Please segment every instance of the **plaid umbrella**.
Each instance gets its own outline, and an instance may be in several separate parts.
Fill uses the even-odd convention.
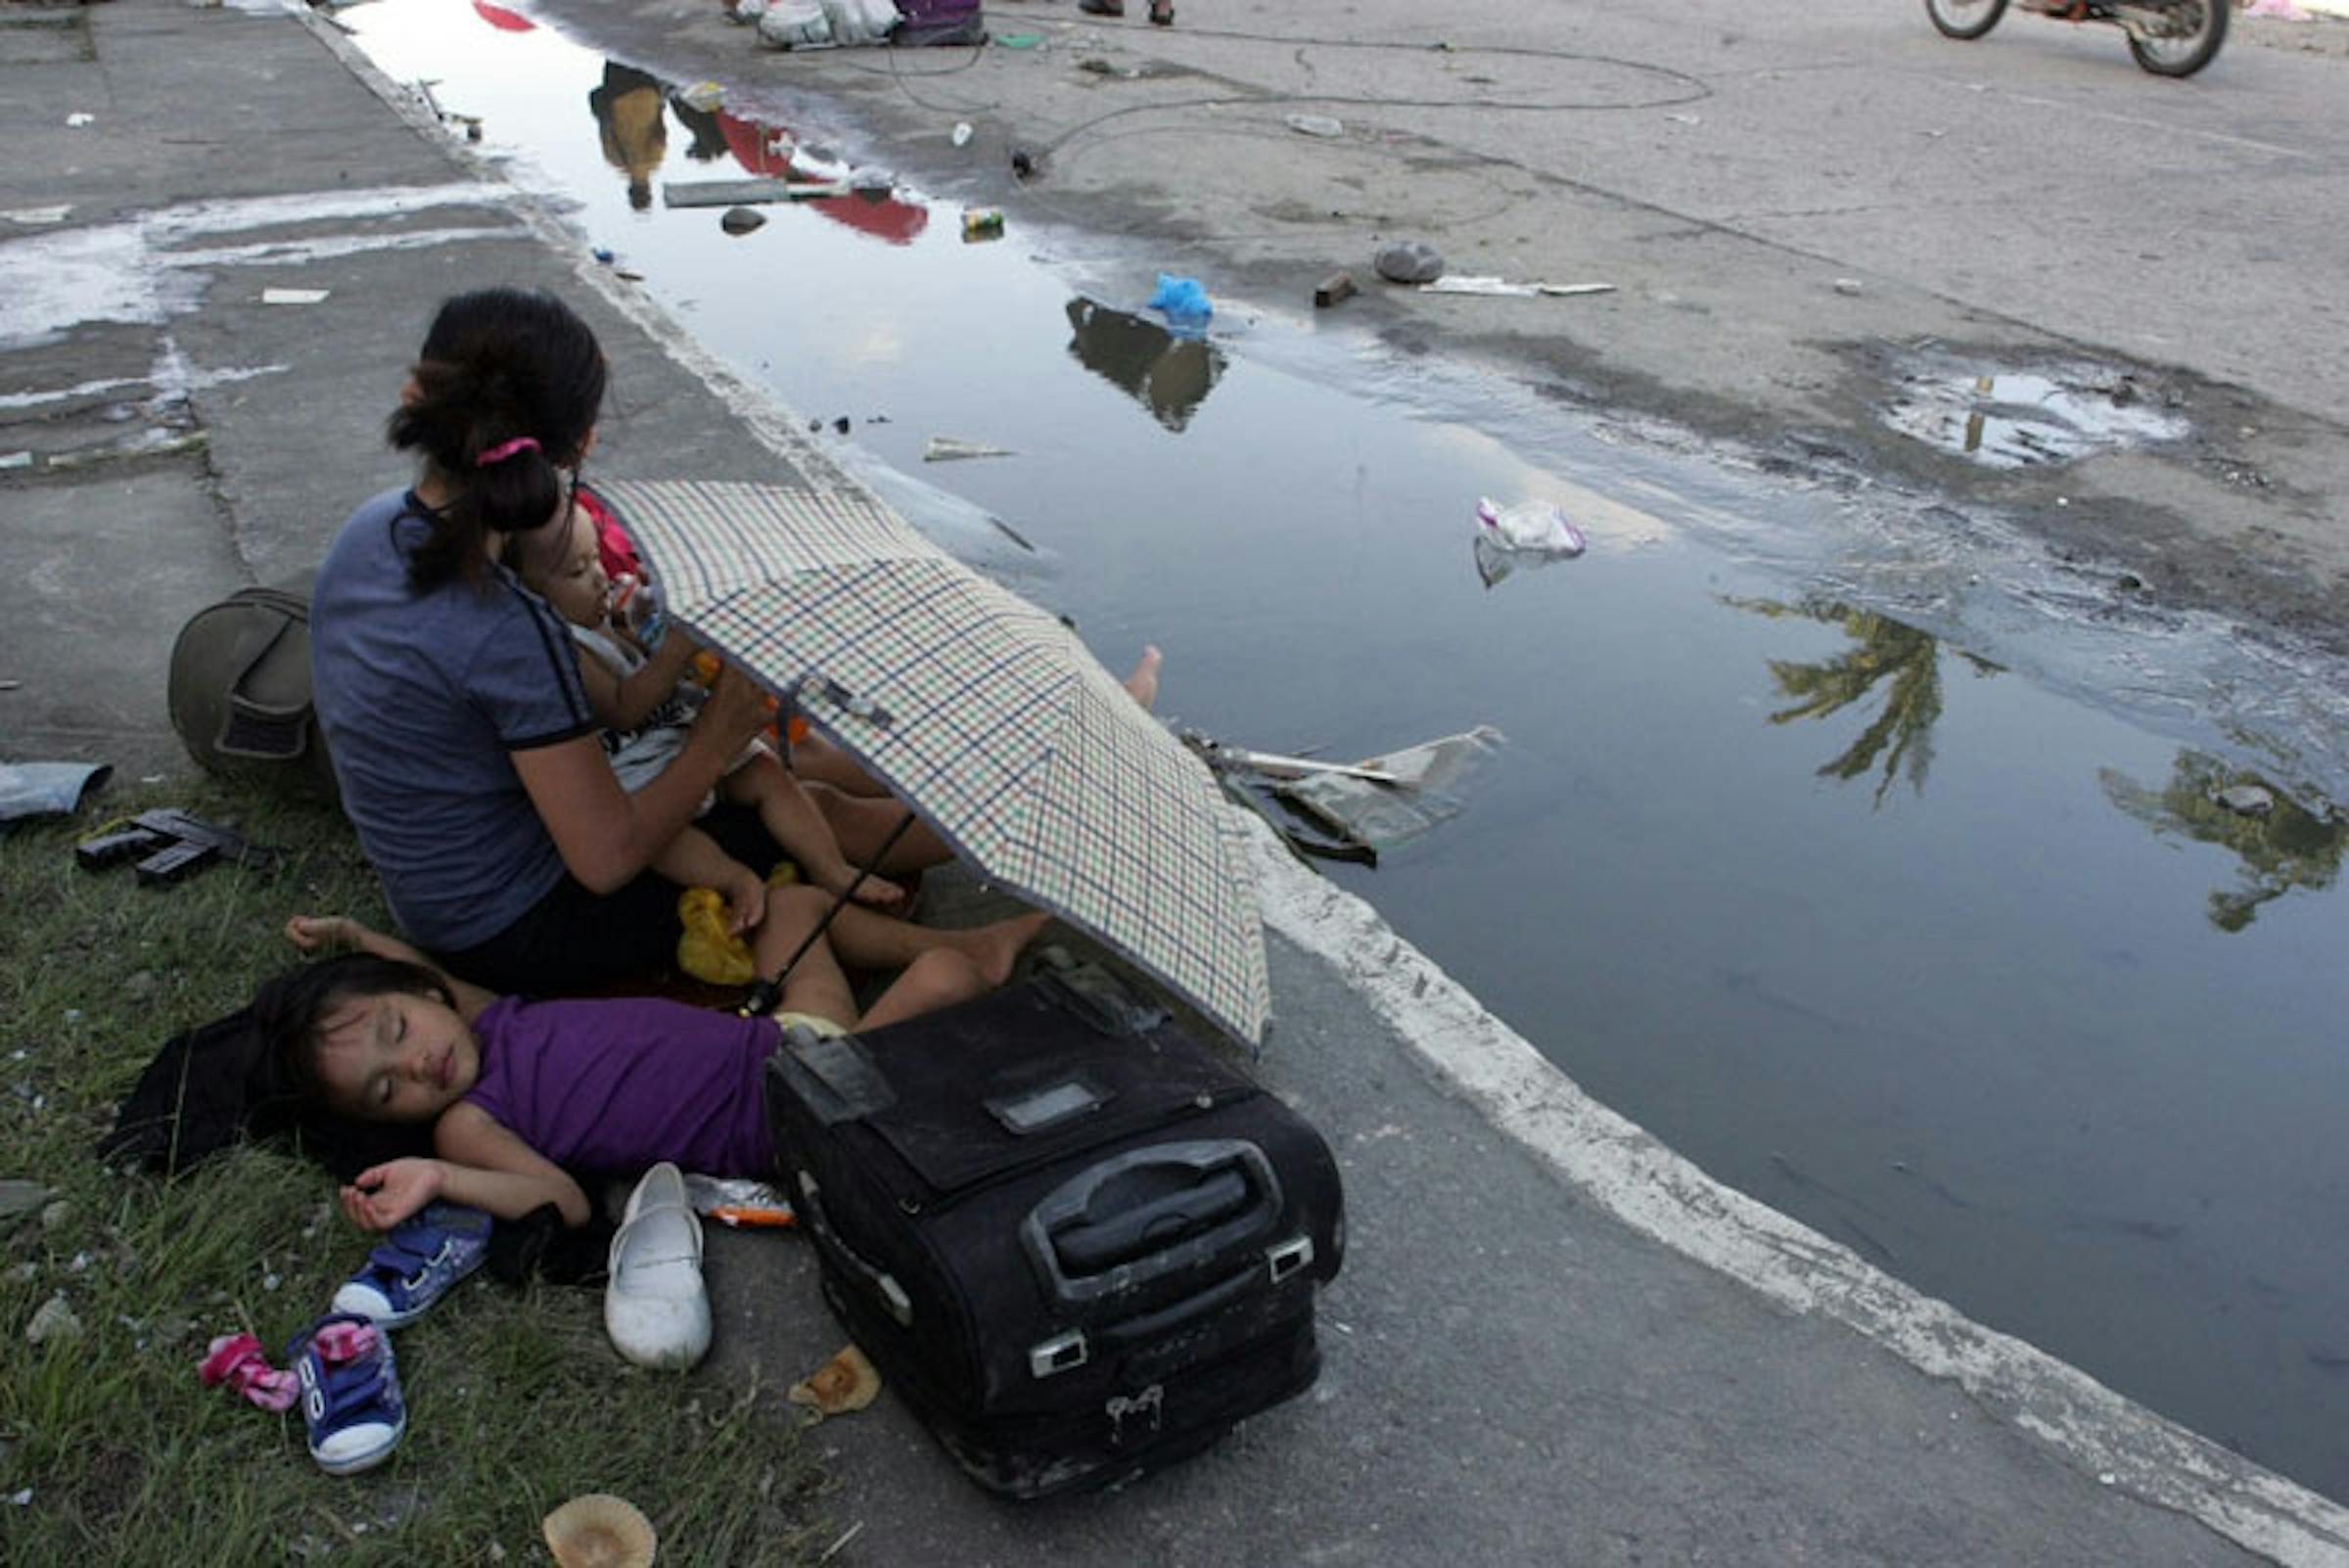
[[[1240,829],[1209,769],[1129,697],[1062,622],[955,561],[880,504],[857,495],[734,483],[598,481],[597,488],[653,567],[670,616],[775,690],[883,781],[982,874],[1125,954],[1239,1039],[1258,1042],[1270,1005],[1266,953]]]

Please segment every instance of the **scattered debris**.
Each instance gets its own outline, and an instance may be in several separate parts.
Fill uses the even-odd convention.
[[[593,247],[590,254],[596,261],[608,265],[612,264],[616,259],[616,254],[612,249],[605,247]]]
[[[1420,292],[1506,297],[1567,297],[1614,292],[1616,286],[1609,283],[1555,284],[1544,282],[1513,282],[1495,276],[1473,275],[1455,275],[1436,278],[1420,285]]]
[[[1308,136],[1323,139],[1334,139],[1344,135],[1345,129],[1342,121],[1330,116],[1301,113],[1288,115],[1284,121],[1291,129]]]
[[[1319,308],[1331,307],[1354,296],[1358,289],[1350,273],[1339,271],[1322,280],[1313,291],[1313,304]]]
[[[1157,276],[1156,288],[1146,306],[1161,311],[1167,318],[1170,326],[1177,329],[1202,330],[1212,316],[1213,306],[1202,285],[1195,279],[1161,273]]]
[[[714,113],[723,104],[725,96],[724,88],[720,83],[704,79],[684,89],[678,94],[679,100],[689,108],[701,113]]]
[[[72,210],[70,204],[47,207],[19,208],[0,212],[0,216],[19,224],[30,226],[60,224]]]
[[[1833,288],[1837,294],[1849,297],[1855,297],[1863,294],[1864,286],[1860,279],[1840,277],[1833,281]]]
[[[762,226],[766,220],[763,214],[749,207],[737,206],[728,208],[721,216],[720,227],[726,234],[738,236],[750,233]]]
[[[542,1522],[542,1536],[560,1568],[652,1568],[658,1541],[652,1524],[636,1506],[612,1494],[589,1494],[572,1499],[548,1514]]]
[[[304,305],[322,302],[329,298],[331,291],[323,289],[264,288],[260,300],[266,305]]]
[[[73,112],[67,116],[66,124],[70,128],[85,128],[94,122],[95,115],[86,112]]]
[[[769,178],[738,179],[663,183],[664,205],[668,208],[698,208],[764,205],[787,201],[826,199],[851,194],[852,187],[846,177],[822,181],[791,181]],[[609,259],[601,252],[598,259]]]
[[[924,452],[924,460],[930,462],[988,457],[1017,455],[1013,450],[980,442],[934,435],[929,439]]]
[[[1482,724],[1474,729],[1363,760],[1362,767],[1391,775],[1396,783],[1384,786],[1342,770],[1326,770],[1299,780],[1275,782],[1271,787],[1281,799],[1294,803],[1349,841],[1376,851],[1392,848],[1460,814],[1465,806],[1453,792],[1505,741],[1499,730]]]
[[[1323,773],[1335,773],[1373,783],[1392,785],[1404,782],[1396,774],[1367,764],[1347,764],[1229,746],[1204,737],[1193,736],[1194,749],[1217,769],[1238,768],[1272,779],[1297,780]]]
[[[951,144],[958,148],[967,145],[971,140],[974,133],[973,126],[967,121],[961,121],[954,126],[951,135]]]
[[[1040,33],[1027,32],[991,33],[990,41],[998,47],[1019,50],[1032,50],[1044,46],[1044,36]]]
[[[817,1420],[865,1408],[873,1403],[881,1388],[880,1376],[862,1351],[852,1344],[844,1348],[808,1377],[791,1386],[786,1396],[789,1403],[808,1408]]]
[[[1481,527],[1508,548],[1579,556],[1587,547],[1587,539],[1554,503],[1539,501],[1521,503],[1503,510],[1489,498],[1481,498],[1475,511]]]
[[[1702,123],[1701,116],[1693,114],[1681,113],[1672,113],[1665,115],[1668,120],[1677,123],[1693,126]]]
[[[1039,161],[1039,156],[1028,148],[1013,148],[1008,156],[1013,177],[1024,181],[1033,177],[1036,173]]]
[[[1374,265],[1380,276],[1390,281],[1403,284],[1426,285],[1439,279],[1445,271],[1444,259],[1434,247],[1419,241],[1402,241],[1381,248],[1374,256]]]
[[[21,450],[0,455],[0,471],[19,469],[27,469],[33,466],[34,456],[30,450]]]
[[[1004,235],[1005,224],[1004,213],[998,208],[966,208],[962,214],[962,238],[967,243],[998,240]]]
[[[796,1215],[791,1205],[768,1183],[747,1178],[721,1178],[689,1172],[684,1177],[688,1198],[696,1213],[733,1227],[784,1228],[796,1225]]]
[[[1481,582],[1490,590],[1521,568],[1537,567],[1580,556],[1588,546],[1584,535],[1553,503],[1536,501],[1500,510],[1490,498],[1483,498],[1476,509],[1479,524],[1473,553]]]
[[[2246,816],[2266,816],[2274,809],[2276,799],[2273,792],[2261,786],[2252,784],[2237,784],[2219,791],[2215,798],[2217,803],[2228,809]]]

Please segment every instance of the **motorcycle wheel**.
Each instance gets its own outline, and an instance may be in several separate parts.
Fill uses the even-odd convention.
[[[2188,76],[2208,65],[2217,55],[2227,36],[2232,0],[2174,0],[2158,9],[2162,14],[2159,36],[2142,36],[2134,28],[2129,35],[2129,47],[2138,64],[2148,72],[2173,77]]]
[[[2009,0],[1925,0],[1925,8],[1935,27],[1945,36],[1962,40],[1978,38],[1992,29],[2001,20]]]

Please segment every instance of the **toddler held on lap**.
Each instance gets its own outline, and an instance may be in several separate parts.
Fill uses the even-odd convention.
[[[701,648],[674,628],[649,648],[612,615],[613,585],[602,564],[596,529],[584,509],[568,505],[562,521],[534,534],[519,535],[508,548],[519,576],[572,624],[587,702],[605,730],[602,738],[618,780],[631,793],[658,775],[681,751],[705,690],[688,673]],[[717,785],[716,794],[732,803],[755,807],[767,832],[816,887],[837,896],[854,885],[853,899],[866,906],[894,911],[905,900],[902,887],[875,874],[858,879],[819,804],[764,743],[754,740]],[[727,900],[731,926],[738,933],[760,923],[767,892],[760,874],[729,856],[711,836],[689,825],[652,861],[652,870],[674,884],[714,888]]]

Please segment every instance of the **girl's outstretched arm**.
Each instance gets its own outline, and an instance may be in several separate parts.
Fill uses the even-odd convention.
[[[284,931],[290,943],[306,953],[345,946],[414,964],[430,971],[445,986],[460,1016],[470,1023],[497,997],[495,993],[457,979],[438,966],[429,955],[400,940],[375,930],[352,918],[341,916],[316,917],[299,914],[290,917]]]
[[[572,1178],[477,1107],[462,1102],[443,1113],[434,1130],[438,1158],[399,1158],[366,1170],[340,1193],[345,1215],[366,1229],[390,1229],[438,1198],[482,1209],[500,1219],[521,1220],[548,1202],[557,1205],[569,1226],[585,1222],[590,1213],[585,1195]]]

